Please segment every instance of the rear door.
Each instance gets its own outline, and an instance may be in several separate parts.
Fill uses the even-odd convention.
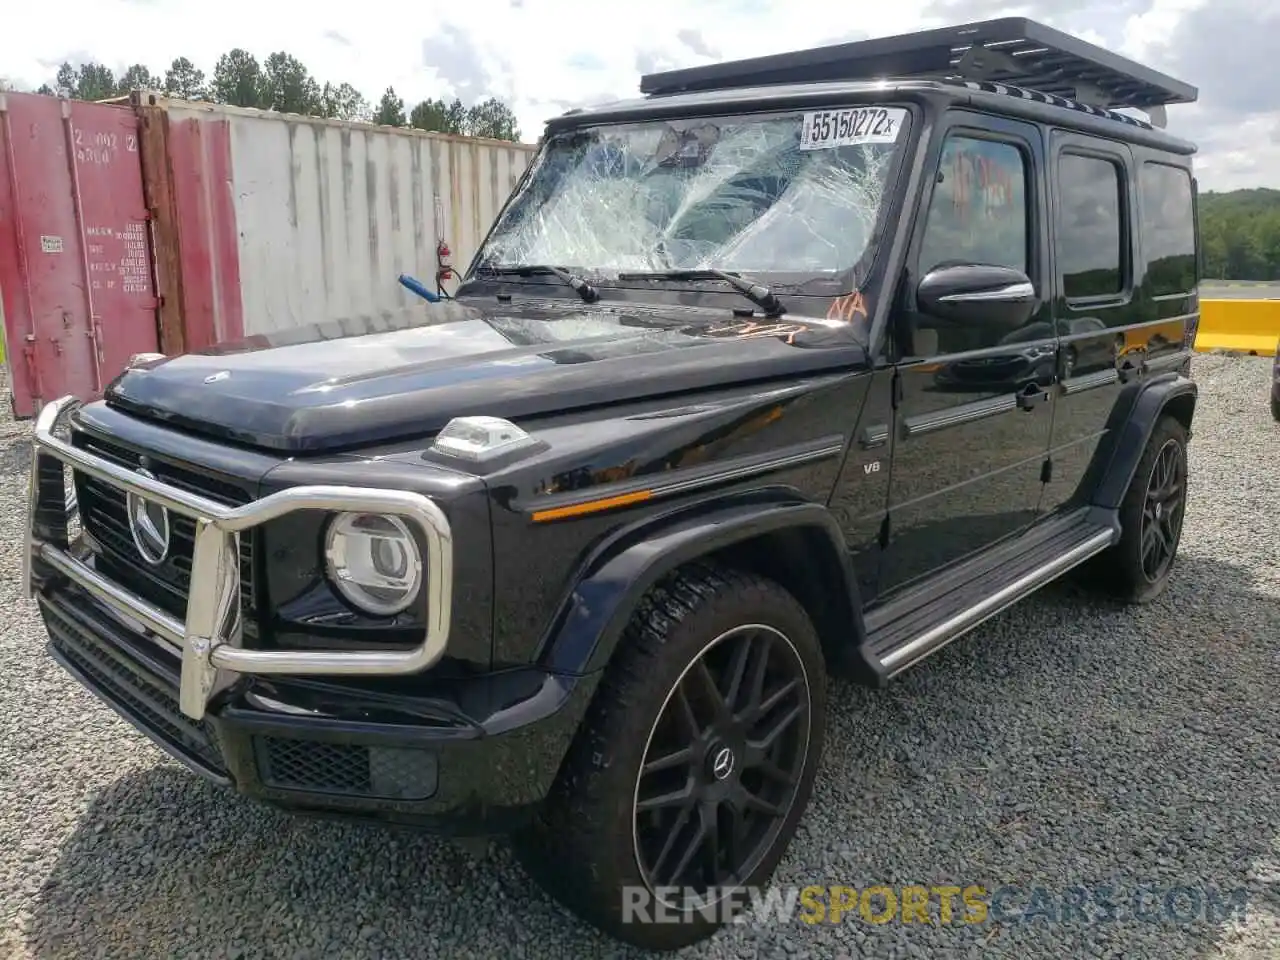
[[[1139,255],[1136,238],[1136,185],[1130,148],[1124,144],[1057,130],[1050,136],[1050,172],[1054,269],[1050,280],[1054,317],[1060,341],[1050,476],[1043,503],[1045,513],[1061,509],[1075,500],[1095,451],[1106,432],[1109,416],[1126,384],[1137,382],[1146,372],[1144,320],[1155,317],[1144,304],[1140,284],[1134,282]]]

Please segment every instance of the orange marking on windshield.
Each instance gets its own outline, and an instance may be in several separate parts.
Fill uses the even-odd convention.
[[[867,318],[868,314],[862,291],[854,291],[853,293],[839,297],[833,300],[827,312],[826,319],[850,322],[859,316]]]

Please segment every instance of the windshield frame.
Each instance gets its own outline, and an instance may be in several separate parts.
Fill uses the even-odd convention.
[[[904,174],[919,146],[925,110],[923,103],[903,96],[903,90],[890,90],[878,96],[876,91],[859,91],[762,107],[737,103],[711,104],[699,111],[644,112],[631,116],[612,115],[595,121],[585,117],[582,122],[565,125],[562,120],[542,141],[514,189],[494,219],[476,251],[457,292],[478,283],[502,282],[541,287],[564,287],[554,275],[498,276],[476,274],[493,240],[512,208],[527,195],[534,178],[556,142],[591,130],[672,123],[695,123],[702,120],[768,121],[801,116],[809,111],[851,109],[873,105],[905,109],[905,128],[888,164],[881,199],[866,243],[858,260],[837,272],[816,274],[808,271],[751,271],[752,280],[766,283],[774,292],[816,297],[840,295],[860,288],[890,244],[890,216],[901,208]],[[664,278],[619,280],[616,274],[639,271],[601,271],[591,264],[553,264],[589,280],[597,289],[642,290],[650,286],[673,292],[725,295],[725,285],[716,281]]]

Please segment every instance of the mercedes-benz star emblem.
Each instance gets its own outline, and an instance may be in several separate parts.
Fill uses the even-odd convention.
[[[727,746],[716,753],[713,762],[712,771],[717,780],[724,780],[732,773],[734,766],[735,760],[733,752]]]
[[[134,543],[143,559],[152,566],[159,566],[167,556],[170,544],[170,521],[167,509],[130,491],[127,497],[127,505],[129,525]],[[138,469],[137,474],[155,480],[155,476],[145,469]]]

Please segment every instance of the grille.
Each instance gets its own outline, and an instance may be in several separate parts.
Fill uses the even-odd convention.
[[[258,755],[260,774],[266,784],[283,788],[367,795],[370,788],[368,748],[357,745],[263,738]]]
[[[386,799],[415,800],[427,798],[436,792],[437,766],[434,754],[418,750],[266,737],[255,737],[255,748],[259,774],[265,786],[286,790]]]
[[[174,514],[170,516],[170,554],[156,567],[144,560],[135,546],[129,527],[126,492],[96,478],[75,471],[75,484],[83,527],[96,543],[101,573],[174,616],[184,618],[189,594],[195,527],[194,520]],[[162,482],[232,507],[250,501],[249,491],[230,483],[161,461],[149,460],[146,468]],[[242,605],[246,631],[253,632],[254,592],[253,562],[256,531],[250,531],[240,536],[240,570]],[[142,455],[130,449],[78,431],[73,436],[74,445],[132,470],[141,466]]]
[[[119,708],[136,724],[201,766],[220,774],[225,772],[212,729],[202,721],[195,721],[181,712],[174,693],[177,686],[176,665],[171,675],[162,677],[128,652],[127,642],[114,642],[98,635],[103,632],[83,622],[81,615],[41,597],[42,611],[54,648],[83,678],[90,689]]]

